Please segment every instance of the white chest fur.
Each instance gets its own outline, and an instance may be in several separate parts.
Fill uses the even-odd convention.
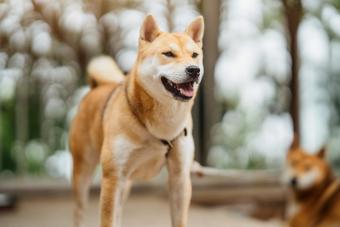
[[[158,174],[158,173],[165,163],[168,147],[163,144],[159,141],[155,139],[153,139],[142,144],[137,144],[125,136],[121,135],[115,138],[114,142],[113,153],[115,164],[120,173],[125,177],[133,179],[149,179]]]
[[[288,219],[291,219],[292,218],[298,213],[300,209],[300,205],[294,201],[290,201],[287,207],[287,210],[286,215]]]

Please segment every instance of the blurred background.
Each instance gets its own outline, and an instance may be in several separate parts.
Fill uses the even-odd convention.
[[[201,14],[205,17],[206,29],[204,44],[205,77],[193,111],[196,148],[196,159],[202,164],[226,170],[206,179],[194,179],[194,215],[198,221],[191,226],[200,226],[203,220],[216,217],[216,226],[224,226],[234,220],[241,222],[250,217],[263,220],[282,220],[285,201],[284,190],[279,184],[280,170],[284,163],[285,155],[295,132],[301,139],[302,145],[312,153],[322,146],[326,145],[329,160],[336,170],[340,165],[340,0],[127,0],[0,0],[0,191],[22,197],[29,194],[28,202],[23,202],[24,211],[17,204],[19,215],[30,217],[27,212],[33,200],[48,216],[59,211],[47,212],[44,207],[52,204],[44,195],[55,195],[68,201],[53,200],[53,204],[60,202],[59,210],[70,210],[69,187],[71,168],[71,157],[68,150],[68,128],[76,112],[78,103],[88,90],[86,82],[86,65],[93,57],[104,54],[112,56],[127,74],[135,60],[140,24],[147,13],[153,14],[164,31],[182,31],[194,17]],[[140,200],[140,195],[150,190],[158,190],[158,182],[165,182],[166,175],[161,174],[156,182],[142,185],[127,213],[132,213],[134,207],[150,201],[167,210],[166,200]],[[13,218],[18,216],[6,213],[7,226],[21,226],[19,222],[14,225]],[[256,226],[257,220],[253,219],[247,224],[236,226]],[[164,214],[166,224],[154,224],[160,226],[169,226],[169,216]],[[65,221],[64,226],[70,226],[70,211]],[[140,226],[130,220],[129,226]],[[92,206],[98,206],[95,198]],[[254,179],[251,174],[258,174]]]

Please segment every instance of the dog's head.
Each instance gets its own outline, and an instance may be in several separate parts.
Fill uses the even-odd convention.
[[[295,138],[294,141],[287,155],[286,167],[283,178],[285,183],[295,191],[300,192],[307,191],[322,185],[328,179],[331,174],[331,170],[325,158],[325,148],[320,149],[316,154],[311,154],[307,153],[304,149],[299,146]]]
[[[144,21],[140,31],[138,58],[136,67],[137,73],[137,80],[140,84],[152,97],[162,101],[172,100],[187,101],[193,98],[196,94],[198,86],[202,79],[203,71],[202,41],[204,29],[204,24],[203,17],[199,16],[189,25],[183,33],[169,33],[161,31],[152,15],[148,15]]]

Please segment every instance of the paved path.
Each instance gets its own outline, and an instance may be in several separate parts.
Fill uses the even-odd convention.
[[[17,210],[14,212],[4,212],[0,213],[0,227],[71,227],[72,219],[72,199],[68,196],[45,196],[45,198],[35,197],[27,198],[19,201]],[[124,227],[170,227],[169,209],[166,199],[157,195],[132,195],[128,202],[124,212]],[[215,208],[192,205],[190,212],[190,220],[189,227],[276,227],[280,225],[270,222],[265,223],[246,218],[223,207]],[[87,223],[87,227],[93,227],[98,226],[97,222],[98,216],[98,198],[92,198],[90,201],[90,206],[88,210]]]

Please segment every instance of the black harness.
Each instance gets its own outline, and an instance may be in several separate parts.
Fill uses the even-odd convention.
[[[114,88],[113,88],[111,92],[109,94],[106,100],[102,110],[102,117],[101,115],[102,119],[102,123],[104,119],[104,115],[109,102],[110,101],[112,97],[115,93],[117,89],[118,88],[121,86],[118,87],[118,86]]]

